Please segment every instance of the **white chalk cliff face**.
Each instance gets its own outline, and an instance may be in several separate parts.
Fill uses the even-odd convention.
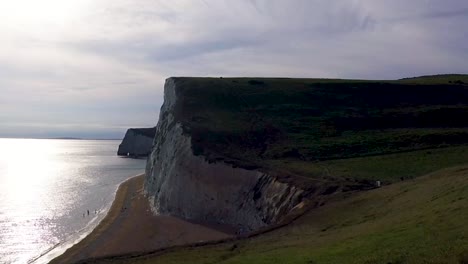
[[[161,110],[152,152],[148,158],[146,171],[145,192],[149,199],[152,206],[156,213],[173,215],[191,220],[227,224],[237,228],[239,232],[243,233],[258,229],[277,222],[288,212],[301,201],[303,191],[289,184],[280,182],[272,176],[259,171],[234,168],[229,164],[222,162],[210,163],[202,156],[194,156],[192,149],[190,135],[184,131],[182,124],[175,119],[174,110],[177,103],[178,90],[175,80],[170,78],[166,82],[164,92],[164,103]]]

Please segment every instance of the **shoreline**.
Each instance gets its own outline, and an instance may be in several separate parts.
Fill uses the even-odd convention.
[[[73,257],[81,250],[91,241],[87,240],[91,240],[106,228],[112,220],[115,220],[116,215],[111,215],[111,211],[112,212],[116,210],[122,206],[121,201],[125,194],[122,189],[123,186],[131,180],[137,177],[143,177],[145,174],[140,174],[131,177],[120,183],[116,191],[115,192],[114,199],[107,213],[104,217],[91,232],[67,249],[61,254],[50,261],[49,263],[64,263],[69,260]]]
[[[217,230],[207,226],[188,222],[178,218],[169,216],[153,215],[150,209],[148,200],[143,194],[144,173],[132,177],[121,183],[116,192],[114,200],[109,210],[106,215],[100,222],[88,235],[68,249],[62,254],[50,261],[51,264],[60,263],[71,263],[90,258],[96,258],[115,255],[129,254],[135,252],[148,251],[160,249],[167,247],[193,243],[203,241],[216,240],[230,238],[233,234]]]

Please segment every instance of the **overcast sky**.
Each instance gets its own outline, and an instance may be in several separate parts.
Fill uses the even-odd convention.
[[[156,125],[162,100],[164,79],[171,76],[264,76],[390,79],[440,73],[468,73],[468,0],[218,0],[15,0],[0,0],[0,137],[44,137],[71,136],[93,138],[121,138],[128,127],[147,127]]]

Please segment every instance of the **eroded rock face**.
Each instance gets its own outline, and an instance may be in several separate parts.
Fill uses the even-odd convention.
[[[301,201],[303,191],[287,183],[280,182],[275,178],[260,171],[235,168],[228,164],[221,161],[209,163],[205,157],[193,155],[190,135],[184,131],[181,123],[177,121],[174,115],[174,109],[177,103],[177,87],[174,79],[167,79],[165,86],[164,104],[161,110],[152,152],[148,159],[146,172],[145,192],[149,199],[155,213],[173,215],[196,221],[210,222],[230,225],[237,228],[242,233],[258,229],[276,222]]]
[[[148,156],[151,152],[154,137],[155,133],[155,128],[131,128],[128,129],[122,142],[119,146],[117,155],[122,156],[141,157]]]

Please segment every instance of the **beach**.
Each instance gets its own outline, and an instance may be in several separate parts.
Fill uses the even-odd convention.
[[[203,241],[225,239],[234,235],[225,229],[214,228],[199,224],[191,223],[175,217],[169,216],[154,215],[151,211],[148,201],[143,193],[144,175],[139,175],[128,180],[121,184],[118,189],[113,203],[107,215],[93,231],[86,237],[78,243],[69,249],[62,255],[51,261],[51,263],[73,263],[84,259],[125,254],[139,252],[150,251],[172,246],[199,242]]]

